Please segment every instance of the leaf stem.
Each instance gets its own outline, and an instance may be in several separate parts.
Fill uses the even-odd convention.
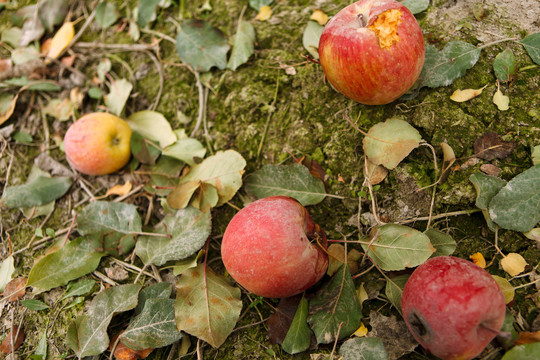
[[[504,42],[511,41],[515,41],[519,43],[519,37],[507,37],[509,38],[505,38],[488,43],[481,46],[477,47],[477,49],[482,49],[499,43]]]

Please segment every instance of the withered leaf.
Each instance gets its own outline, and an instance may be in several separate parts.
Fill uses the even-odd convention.
[[[18,277],[13,279],[7,283],[3,293],[4,297],[7,301],[12,302],[24,296],[26,288],[27,278],[22,277]]]
[[[268,330],[268,335],[269,339],[272,344],[281,344],[283,341],[289,329],[301,299],[302,294],[291,297],[281,299],[276,310],[268,319],[266,323]]]
[[[19,326],[14,325],[11,330],[6,336],[4,340],[0,346],[0,353],[8,354],[20,347],[24,340],[25,334],[23,330],[18,327]]]
[[[475,141],[474,146],[475,156],[482,159],[489,161],[496,159],[503,159],[507,157],[513,150],[516,144],[512,142],[503,141],[497,133],[490,132],[483,135]]]
[[[387,317],[375,311],[370,311],[370,324],[373,330],[367,334],[368,337],[376,337],[381,339],[388,354],[388,360],[395,360],[413,351],[418,344],[414,338],[408,330],[404,320],[398,318],[394,315]]]
[[[120,360],[134,360],[143,359],[147,358],[154,349],[133,350],[124,345],[122,342],[118,342],[115,349],[114,346],[117,341],[118,337],[124,332],[122,331],[113,338],[109,346],[109,350],[114,350],[114,355],[115,359]]]

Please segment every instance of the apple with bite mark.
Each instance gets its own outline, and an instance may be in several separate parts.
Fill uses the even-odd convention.
[[[307,210],[295,199],[285,196],[271,196],[251,203],[238,212],[232,219],[225,230],[221,246],[222,260],[229,274],[241,285],[249,291],[260,296],[274,298],[281,298],[293,296],[309,288],[322,278],[328,266],[328,256],[322,247],[326,248],[326,238],[319,226],[314,223]]]
[[[372,105],[387,104],[397,99],[413,86],[421,73],[425,57],[425,49],[422,32],[413,14],[401,3],[391,0],[360,0],[342,9],[327,23],[320,38],[318,51],[321,65],[326,77],[335,89],[347,97],[363,104]]]
[[[401,300],[403,316],[409,329],[418,342],[433,355],[445,360],[468,360],[478,356],[500,331],[505,317],[505,299],[497,283],[488,272],[471,262],[456,257],[440,256],[429,259],[415,270],[405,285]]]
[[[64,138],[64,147],[67,159],[73,168],[84,174],[91,175],[101,175],[113,173],[126,165],[129,160],[131,155],[130,144],[132,131],[128,124],[122,119],[109,113],[90,113],[82,117],[70,126]]]

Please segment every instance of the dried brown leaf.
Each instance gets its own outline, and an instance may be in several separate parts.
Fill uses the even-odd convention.
[[[490,132],[483,135],[475,141],[474,146],[475,156],[482,159],[490,161],[494,159],[505,159],[513,150],[516,145],[512,142],[503,141],[497,133]]]
[[[368,337],[380,337],[388,353],[388,360],[395,360],[401,358],[402,356],[411,352],[415,349],[418,343],[417,342],[408,330],[404,320],[398,318],[394,315],[387,317],[375,311],[370,311],[370,324],[373,330],[367,334]]]
[[[105,195],[105,196],[116,195],[122,196],[125,195],[131,191],[132,187],[132,183],[129,181],[122,185],[116,185],[109,189]]]
[[[114,351],[114,357],[119,360],[136,360],[143,359],[147,358],[154,349],[145,349],[136,351],[129,348],[123,344],[124,343],[119,342],[116,347]],[[121,335],[122,331],[113,338],[109,346],[109,350],[111,350],[116,342],[117,338]]]
[[[483,164],[480,166],[480,170],[486,174],[492,176],[497,177],[500,175],[501,171],[502,170],[498,167],[492,164]]]
[[[519,335],[518,339],[515,341],[515,345],[527,344],[531,343],[540,342],[540,331],[535,331],[537,332],[520,332]]]
[[[21,277],[17,277],[8,282],[5,287],[3,295],[8,302],[12,302],[24,296],[26,289],[27,278]]]
[[[303,295],[297,295],[295,296],[281,299],[276,311],[269,317],[266,323],[268,330],[268,335],[269,339],[272,344],[282,344],[289,329],[301,299]]]
[[[14,325],[11,330],[6,336],[4,340],[0,346],[0,353],[8,354],[20,347],[24,340],[25,334],[23,330],[18,327],[19,326]]]

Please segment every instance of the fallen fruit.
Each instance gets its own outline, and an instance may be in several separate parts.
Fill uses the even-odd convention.
[[[333,17],[324,28],[319,43],[319,52],[320,62],[327,79],[335,89],[347,97],[364,104],[377,105],[389,103],[397,99],[413,86],[421,73],[425,56],[425,50],[422,32],[415,18],[409,10],[397,1],[389,0],[360,0],[344,8]]]
[[[229,223],[224,234],[221,249],[223,262],[230,275],[241,285],[254,294],[265,297],[278,298],[289,297],[302,292],[316,283],[325,274],[328,264],[328,257],[323,249],[326,245],[325,235],[318,225],[314,223],[306,209],[295,199],[285,196],[271,196],[251,203],[237,213]]]
[[[414,271],[404,288],[401,300],[403,316],[409,329],[418,342],[433,355],[445,360],[467,360],[476,357],[500,331],[505,317],[505,301],[504,296],[497,283],[488,272],[471,262],[456,257],[440,256],[428,260]]]
[[[101,175],[113,173],[126,165],[130,158],[131,153],[130,146],[131,135],[132,131],[128,124],[122,119],[116,116],[106,113],[91,113],[82,117],[70,126],[64,138],[64,145],[66,156],[68,161],[74,168],[82,173],[89,175]]]

